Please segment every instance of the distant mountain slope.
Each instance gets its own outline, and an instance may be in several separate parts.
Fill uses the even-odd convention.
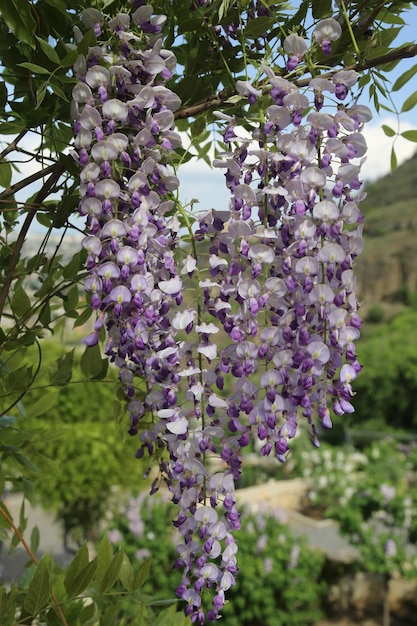
[[[402,164],[392,173],[388,174],[374,182],[367,184],[366,189],[368,195],[362,206],[365,211],[391,205],[404,200],[416,199],[417,195],[417,151],[412,158]]]
[[[364,232],[365,248],[356,265],[359,295],[365,309],[377,302],[391,303],[404,301],[413,292],[417,292],[417,154],[392,173],[368,185],[366,190],[368,195],[361,207],[365,216]]]

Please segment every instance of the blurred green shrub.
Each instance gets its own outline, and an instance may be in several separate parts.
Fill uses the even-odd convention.
[[[65,533],[72,533],[74,539],[79,540],[90,536],[104,515],[116,490],[128,489],[141,481],[144,473],[144,463],[134,457],[138,443],[126,434],[128,423],[118,424],[115,418],[114,403],[118,384],[114,372],[109,369],[104,380],[87,380],[80,368],[80,357],[76,352],[71,359],[62,356],[62,346],[44,342],[42,366],[34,387],[25,398],[26,417],[19,420],[23,428],[42,433],[39,439],[42,443],[35,460],[39,471],[30,473],[36,497],[43,507],[55,513],[63,521]],[[60,377],[72,379],[66,385],[50,384],[50,379],[59,383]],[[70,373],[62,372],[64,368],[71,369]]]
[[[321,580],[324,556],[308,547],[305,541],[294,538],[281,513],[265,510],[254,512],[242,511],[241,528],[236,534],[239,542],[238,561],[239,573],[236,578],[236,585],[226,593],[228,601],[223,610],[222,623],[226,626],[254,626],[260,624],[267,626],[304,626],[317,623],[321,616],[320,606],[325,587]],[[132,561],[152,555],[152,567],[143,589],[153,597],[158,598],[170,597],[180,582],[180,572],[171,567],[177,557],[176,544],[180,542],[171,522],[173,505],[157,495],[142,494],[131,498],[120,508],[116,510],[114,518],[108,529],[108,535],[111,541],[122,546]]]
[[[317,450],[303,458],[303,475],[311,481],[308,506],[312,506],[325,517],[333,518],[339,522],[341,531],[359,551],[358,564],[366,571],[390,575],[396,570],[404,576],[417,577],[417,499],[416,494],[417,474],[417,445],[399,446],[392,438],[372,443],[360,453],[350,448]]]
[[[354,382],[353,386],[355,393],[353,400],[355,413],[343,417],[343,421],[349,426],[390,430],[395,431],[401,430],[406,432],[415,431],[417,427],[417,312],[410,310],[401,313],[387,323],[376,326],[369,335],[359,341],[357,349],[359,360],[363,365],[363,370]]]

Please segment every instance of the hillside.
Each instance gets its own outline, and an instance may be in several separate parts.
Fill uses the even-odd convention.
[[[365,241],[365,248],[356,265],[358,280],[359,296],[365,312],[375,303],[382,303],[389,309],[408,302],[417,290],[417,154],[392,173],[366,186],[368,196],[361,206],[365,217],[364,231]]]

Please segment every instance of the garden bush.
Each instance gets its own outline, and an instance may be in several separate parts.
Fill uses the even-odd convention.
[[[263,509],[255,512],[246,511],[242,513],[238,555],[239,572],[236,578],[236,585],[229,590],[230,601],[224,606],[222,622],[225,626],[304,626],[310,624],[316,624],[321,615],[321,601],[326,587],[321,580],[324,555],[308,547],[304,539],[295,539],[286,523],[283,512]],[[111,541],[117,545],[121,545],[133,562],[151,556],[151,569],[143,590],[154,598],[167,598],[180,583],[180,575],[172,565],[178,556],[175,545],[179,542],[177,533],[170,523],[173,505],[162,496],[148,496],[145,492],[130,498],[116,511],[107,531]]]
[[[57,344],[43,342],[42,363],[36,382],[23,403],[24,414],[19,421],[21,428],[38,432],[35,461],[36,467],[30,473],[38,502],[48,510],[54,512],[63,523],[66,534],[71,532],[76,540],[81,540],[89,536],[104,516],[115,489],[131,487],[143,479],[145,465],[135,457],[136,443],[124,433],[128,427],[117,423],[114,417],[115,392],[117,388],[116,374],[109,367],[104,380],[87,379],[80,363],[80,354],[69,351],[64,359],[58,357],[59,351]],[[33,358],[33,351],[28,350],[26,360]],[[59,384],[64,377],[70,379],[66,385]],[[50,384],[51,377],[55,384]]]
[[[400,446],[392,439],[372,443],[361,454],[350,448],[315,451],[312,455],[304,455],[304,474],[311,482],[310,503],[326,517],[339,521],[341,531],[359,551],[358,566],[369,572],[375,572],[389,576],[396,571],[407,577],[417,577],[417,550],[415,545],[417,537],[417,499],[415,491],[416,481],[416,445]]]
[[[355,382],[355,396],[352,401],[355,407],[355,413],[344,417],[344,422],[351,426],[396,432],[409,432],[417,429],[417,342],[413,341],[417,320],[417,313],[413,310],[406,310],[385,324],[378,325],[363,339],[358,344],[358,355],[364,369]]]

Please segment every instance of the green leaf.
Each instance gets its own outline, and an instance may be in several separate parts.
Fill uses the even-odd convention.
[[[23,605],[25,610],[32,616],[38,615],[41,611],[47,607],[51,596],[51,579],[50,581],[51,557],[46,553],[39,561],[36,566],[25,597]]]
[[[13,581],[7,598],[8,602],[6,615],[3,622],[0,622],[6,626],[10,626],[15,624],[16,609],[18,590]]]
[[[61,89],[60,85],[57,80],[53,77],[52,77],[49,84],[50,88],[52,89],[56,96],[63,99],[64,101],[69,102],[69,100],[67,96],[63,90]]]
[[[405,101],[401,109],[401,112],[406,112],[412,109],[416,106],[417,102],[417,91],[414,91]]]
[[[38,526],[34,526],[31,533],[30,543],[30,547],[33,553],[36,553],[39,547],[40,537]]]
[[[397,91],[403,87],[417,72],[417,64],[416,64],[408,70],[401,74],[392,87],[392,91]]]
[[[74,359],[74,349],[73,349],[64,355],[60,357],[53,363],[51,365],[49,369],[49,381],[51,385],[55,385],[62,386],[68,384],[71,379],[72,375],[72,371]]]
[[[394,146],[392,146],[390,164],[391,162],[391,171],[394,171],[397,167],[397,157],[395,151]]]
[[[80,362],[81,370],[84,375],[88,380],[95,379],[102,376],[104,364],[108,359],[102,359],[100,349],[98,345],[94,346],[87,346],[81,358]]]
[[[35,49],[35,45],[33,37],[36,31],[37,25],[28,2],[21,2],[21,0],[0,0],[0,13],[2,18],[7,25],[18,40],[22,41],[29,45],[33,49]]]
[[[70,600],[81,593],[87,588],[93,577],[97,566],[97,561],[94,559],[93,561],[89,562],[88,550],[86,544],[83,544],[70,564],[65,574],[64,581],[64,585]]]
[[[0,624],[4,624],[4,619],[6,615],[7,609],[7,594],[6,590],[2,585],[0,588]]]
[[[134,578],[132,586],[133,590],[136,591],[141,588],[146,581],[149,575],[151,566],[151,557],[144,560]]]
[[[417,130],[406,130],[408,131],[403,131],[401,134],[401,136],[409,141],[416,142],[417,142]]]
[[[7,188],[10,186],[12,175],[12,170],[11,166],[9,162],[3,159],[0,163],[0,187]]]
[[[40,85],[36,92],[36,103],[35,110],[39,108],[44,100],[47,93],[48,82],[46,81]]]
[[[103,593],[107,592],[115,583],[117,581],[123,563],[124,555],[124,550],[119,550],[115,555],[112,560],[104,576],[100,585],[100,592]]]
[[[3,81],[0,84],[0,108],[2,108],[6,105],[8,98],[8,93],[6,85]]]
[[[64,267],[63,272],[63,278],[71,280],[75,278],[83,265],[84,251],[78,252],[74,255],[69,264]]]
[[[60,64],[60,66],[64,68],[71,67],[72,67],[79,55],[79,54],[78,50],[71,50],[61,59]]]
[[[89,29],[85,34],[82,39],[77,46],[78,53],[85,55],[87,54],[90,47],[94,47],[97,43],[97,40],[95,35],[93,29]]]
[[[124,556],[121,568],[120,567],[119,579],[127,591],[133,591],[133,585],[134,575],[132,566],[128,557],[125,553]]]
[[[388,137],[392,137],[396,135],[397,133],[392,128],[387,125],[383,124],[382,127],[382,128],[384,132]]]
[[[332,0],[313,0],[312,5],[312,14],[314,19],[320,19],[328,17],[332,14]]]
[[[257,37],[267,32],[275,23],[275,18],[262,16],[248,21],[247,25],[244,30],[244,35],[248,38]]]
[[[19,453],[15,453],[14,456],[15,460],[23,467],[27,470],[28,470],[32,472],[37,472],[39,471],[37,467],[27,458],[23,455]],[[25,527],[26,525],[26,519],[25,521]]]
[[[405,25],[406,21],[398,15],[396,15],[387,11],[384,15],[380,18],[382,22],[390,24],[394,24]]]
[[[39,316],[39,320],[42,325],[46,328],[48,328],[51,321],[51,308],[49,302],[45,302],[45,303],[42,308],[42,310]]]
[[[67,7],[65,4],[64,0],[45,0],[45,3],[55,8],[59,11],[64,15],[67,16],[66,9],[67,11]]]
[[[97,567],[95,576],[99,587],[101,586],[104,576],[110,565],[113,557],[113,552],[111,544],[107,534],[105,534],[102,539],[99,546],[97,553]]]
[[[84,310],[78,317],[76,321],[74,323],[73,328],[80,327],[78,326],[83,326],[90,318],[93,312],[92,308],[88,305]]]
[[[201,115],[191,124],[190,129],[192,138],[195,139],[197,138],[205,131],[206,127],[206,123],[205,116]]]
[[[176,623],[176,618],[178,624],[178,617],[179,615],[177,611],[177,601],[175,601],[167,608],[163,610],[158,612],[157,618],[154,626],[171,626]],[[182,624],[182,614],[180,618]]]
[[[31,417],[46,416],[48,413],[57,403],[59,392],[58,390],[49,390],[41,396],[33,405],[28,407],[28,411]]]
[[[11,392],[24,390],[30,383],[32,379],[32,368],[25,365],[23,365],[10,372],[6,377],[4,386],[7,391]]]
[[[221,21],[223,17],[227,12],[232,4],[233,0],[222,0],[222,3],[219,8],[219,21]]]
[[[73,285],[64,298],[64,302],[63,303],[66,313],[72,312],[76,307],[78,303],[79,299],[79,290],[77,285]]]
[[[59,57],[57,53],[53,47],[46,41],[40,37],[36,36],[36,38],[40,45],[42,50],[47,57],[53,62],[58,65],[59,65],[60,61]]]
[[[50,74],[49,70],[43,67],[33,63],[27,62],[23,62],[18,65],[21,67],[23,67],[30,70],[31,71],[36,74]]]
[[[18,287],[15,291],[12,297],[11,303],[11,307],[14,314],[18,317],[22,317],[30,311],[31,307],[31,303],[29,298],[26,292],[22,287]]]

